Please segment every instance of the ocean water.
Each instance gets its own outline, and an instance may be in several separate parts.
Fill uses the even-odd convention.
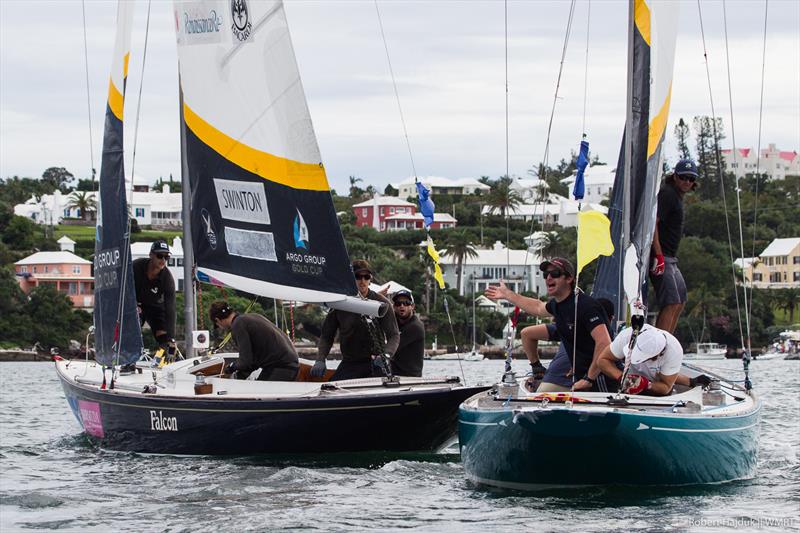
[[[234,458],[146,456],[100,450],[87,443],[66,402],[51,363],[0,363],[0,531],[58,530],[69,531],[387,531],[476,532],[521,530],[534,531],[800,531],[800,361],[753,361],[751,374],[763,400],[758,474],[752,479],[709,486],[647,488],[616,486],[552,490],[530,493],[486,489],[466,482],[456,447],[448,448],[451,453],[425,454]],[[497,380],[503,361],[462,362],[465,377],[470,384]],[[426,374],[461,373],[458,361],[427,361]],[[739,361],[716,361],[708,365],[739,370]],[[514,365],[523,371],[526,364],[518,361]],[[547,460],[547,450],[541,450],[542,461]]]

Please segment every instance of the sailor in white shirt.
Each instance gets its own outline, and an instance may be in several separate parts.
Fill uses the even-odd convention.
[[[657,396],[662,396],[670,394],[679,375],[683,358],[683,350],[679,341],[668,332],[646,324],[640,332],[632,349],[628,347],[633,331],[631,327],[621,331],[610,345],[606,347],[599,356],[597,365],[601,372],[610,378],[619,381],[623,373],[617,365],[617,361],[624,361],[630,352],[630,368],[622,390],[630,395],[644,393]]]

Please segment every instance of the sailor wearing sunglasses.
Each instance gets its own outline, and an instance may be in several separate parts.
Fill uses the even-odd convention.
[[[160,239],[152,243],[149,258],[141,258],[133,261],[132,266],[137,302],[141,323],[147,322],[150,327],[155,338],[161,346],[165,347],[174,342],[176,317],[175,308],[175,282],[167,266],[170,255],[170,250],[166,240]]]
[[[657,221],[652,246],[651,279],[656,293],[659,309],[656,326],[661,329],[673,333],[687,299],[687,288],[683,277],[678,267],[677,253],[683,230],[684,218],[684,196],[697,188],[698,169],[695,163],[690,159],[682,159],[676,165],[673,173],[667,176],[658,194],[657,205]]]
[[[607,325],[608,319],[602,306],[592,297],[581,293],[578,297],[577,322],[575,308],[575,270],[571,263],[563,258],[554,258],[541,264],[540,269],[545,280],[549,301],[545,303],[535,298],[524,297],[508,289],[503,282],[496,286],[489,286],[485,292],[486,296],[493,300],[504,299],[528,313],[542,318],[551,317],[555,319],[555,329],[549,328],[546,323],[527,327],[521,331],[523,348],[531,365],[533,380],[542,377],[537,392],[564,392],[570,390],[587,390],[594,387],[594,381],[587,376],[598,376],[596,361],[600,353],[611,341]],[[562,341],[570,360],[566,368],[551,364],[547,370],[541,363],[538,354],[538,344],[539,340]],[[566,376],[575,384],[570,388],[558,383]]]

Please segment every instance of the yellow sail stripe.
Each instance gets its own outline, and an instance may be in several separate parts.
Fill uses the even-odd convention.
[[[112,76],[109,83],[109,89],[108,104],[113,114],[121,121],[123,121],[124,105],[124,94],[114,85]],[[124,55],[123,64],[123,85],[126,78],[127,78],[130,53]]]
[[[184,119],[187,126],[202,142],[236,165],[267,180],[297,189],[321,191],[330,191],[323,164],[302,163],[270,154],[248,146],[222,132],[207,122],[192,110],[188,105],[184,102]]]
[[[109,82],[108,104],[112,112],[118,120],[123,121],[124,96],[115,86],[112,78]]]
[[[634,11],[634,18],[635,24],[647,45],[650,46],[651,42],[651,13],[646,1],[644,0],[635,0]]]
[[[651,121],[649,126],[647,158],[649,159],[656,151],[664,135],[667,124],[671,98],[671,81],[668,92],[664,102],[658,113]]]

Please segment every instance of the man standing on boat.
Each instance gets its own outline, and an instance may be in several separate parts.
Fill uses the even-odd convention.
[[[547,324],[530,326],[522,330],[521,335],[524,349],[531,365],[533,377],[543,376],[537,392],[560,392],[589,389],[593,387],[593,382],[585,378],[590,374],[597,375],[596,362],[599,353],[611,343],[606,313],[598,302],[590,296],[582,293],[578,295],[577,324],[575,318],[575,271],[573,265],[565,258],[555,258],[541,263],[540,269],[546,281],[547,292],[551,299],[546,303],[534,298],[524,297],[512,291],[502,282],[497,286],[489,286],[484,294],[492,300],[505,299],[529,314],[544,318],[555,317],[555,329],[549,328]],[[564,372],[552,365],[548,370],[541,364],[538,354],[538,344],[539,340],[562,341],[569,357],[566,377],[575,383],[572,387],[563,384]],[[574,353],[574,368],[571,367]]]
[[[363,299],[375,300],[387,304],[387,312],[380,318],[374,318],[355,313],[333,309],[327,315],[322,325],[318,348],[318,358],[310,373],[314,377],[322,377],[326,369],[326,360],[338,331],[342,360],[330,381],[386,375],[389,370],[385,365],[386,359],[393,357],[399,342],[399,332],[393,309],[388,300],[369,288],[374,273],[366,260],[355,260],[352,265],[359,296]]]
[[[261,381],[295,381],[299,368],[299,358],[289,337],[262,315],[254,313],[239,314],[228,306],[225,301],[214,301],[209,310],[209,316],[212,323],[224,330],[230,330],[239,350],[239,359],[227,366],[226,373],[234,375],[238,379],[245,379],[254,371],[260,368],[261,372],[257,379]]]
[[[677,254],[683,230],[684,214],[684,205],[683,200],[686,193],[696,189],[698,173],[696,164],[690,159],[682,159],[676,165],[672,174],[668,175],[658,194],[657,207],[657,219],[652,246],[652,260],[650,272],[659,307],[659,312],[656,322],[656,327],[674,333],[680,315],[687,301],[687,287],[678,266]]]
[[[421,377],[423,367],[425,334],[423,324],[415,313],[415,305],[412,293],[406,289],[401,289],[393,295],[392,300],[400,334],[398,347],[391,361],[391,369],[393,375]]]
[[[166,346],[174,342],[176,317],[175,306],[175,283],[171,273],[166,266],[170,256],[170,250],[166,240],[160,239],[152,243],[149,258],[141,258],[133,261],[132,265],[136,296],[141,323],[147,322],[157,342],[162,346]]]

